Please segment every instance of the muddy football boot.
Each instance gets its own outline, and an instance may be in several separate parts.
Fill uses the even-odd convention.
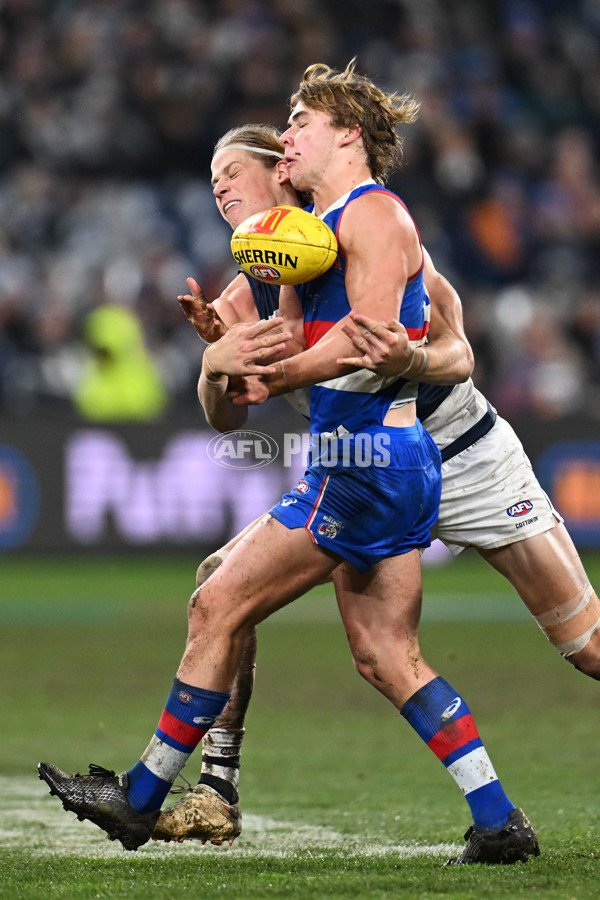
[[[527,861],[530,856],[540,856],[540,851],[535,830],[521,809],[517,808],[511,811],[505,824],[499,829],[478,828],[472,825],[465,834],[467,845],[460,856],[449,860],[445,865],[455,865],[479,863],[492,864],[511,864],[521,861]]]
[[[126,850],[135,850],[150,839],[160,811],[143,814],[133,809],[129,803],[126,791],[127,777],[125,772],[119,775],[94,764],[90,765],[88,775],[69,775],[53,765],[42,762],[38,764],[38,776],[49,786],[51,795],[56,795],[62,802],[64,809],[75,813],[79,820],[87,819],[107,833],[110,840],[118,839]]]
[[[242,819],[239,804],[230,805],[213,789],[207,785],[199,784],[192,788],[189,793],[170,808],[163,809],[157,822],[152,836],[154,840],[173,841],[181,842],[187,839],[195,839],[219,845],[226,841],[231,845],[236,837],[240,835],[242,828]]]

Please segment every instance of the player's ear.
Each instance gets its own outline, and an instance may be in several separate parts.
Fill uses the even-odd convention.
[[[275,167],[277,175],[277,182],[280,184],[288,183],[290,180],[289,172],[287,164],[284,159],[277,162]]]
[[[344,146],[352,143],[361,137],[362,130],[360,125],[356,122],[355,124],[346,128],[343,135],[340,140],[340,146]]]

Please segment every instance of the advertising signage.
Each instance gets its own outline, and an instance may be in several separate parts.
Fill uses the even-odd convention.
[[[221,436],[206,426],[190,428],[180,421],[158,425],[92,426],[79,422],[12,420],[0,421],[0,554],[35,551],[44,552],[150,550],[211,552],[273,505],[302,478],[310,437],[297,428],[303,422],[294,414],[288,422],[280,417],[260,420],[258,426]],[[521,423],[517,428],[539,479],[564,519],[577,547],[600,548],[600,440],[597,423],[576,421],[579,434],[570,422],[560,429],[557,423]]]

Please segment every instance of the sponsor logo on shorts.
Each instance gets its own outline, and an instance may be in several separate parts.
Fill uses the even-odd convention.
[[[538,517],[536,516],[529,519],[516,523],[515,528],[518,529],[525,527],[529,525],[533,524],[538,521]]]
[[[255,431],[237,431],[218,435],[210,440],[207,447],[207,453],[218,465],[229,468],[238,468],[252,469],[266,466],[274,461],[279,453],[279,448],[276,442],[269,436]]]
[[[318,529],[318,534],[326,537],[330,539],[334,539],[343,527],[343,523],[329,516],[324,516],[321,524]]]
[[[275,281],[281,278],[281,272],[271,266],[262,264],[255,264],[250,267],[250,273],[255,277],[271,281]]]
[[[178,695],[180,701],[184,703],[189,703],[193,700],[191,696],[188,692],[184,691],[180,691]]]
[[[309,491],[309,487],[308,483],[304,480],[301,480],[298,484],[295,489],[298,493],[303,494],[307,493]]]
[[[512,517],[518,518],[526,515],[530,513],[533,509],[533,503],[529,500],[524,500],[513,505],[507,509],[507,514]]]
[[[442,712],[441,717],[442,720],[448,720],[457,712],[461,705],[462,701],[460,697],[456,697],[452,703]]]

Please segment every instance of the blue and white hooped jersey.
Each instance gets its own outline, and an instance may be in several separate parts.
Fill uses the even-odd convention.
[[[399,406],[416,399],[418,385],[396,377],[383,377],[366,369],[361,370],[312,386],[310,414],[312,433],[327,433],[342,427],[353,434],[374,425],[382,425],[386,414],[392,406]],[[338,259],[332,268],[318,279],[295,286],[303,309],[304,327],[307,347],[313,346],[337,322],[349,314],[351,310],[345,288],[345,257],[338,251]],[[400,321],[406,329],[412,346],[418,346],[425,342],[429,324],[429,298],[424,285],[422,261],[420,268],[408,279],[401,305]],[[406,208],[398,196],[370,179],[340,198],[321,217],[337,236],[343,212],[349,203],[369,192],[385,193]]]

